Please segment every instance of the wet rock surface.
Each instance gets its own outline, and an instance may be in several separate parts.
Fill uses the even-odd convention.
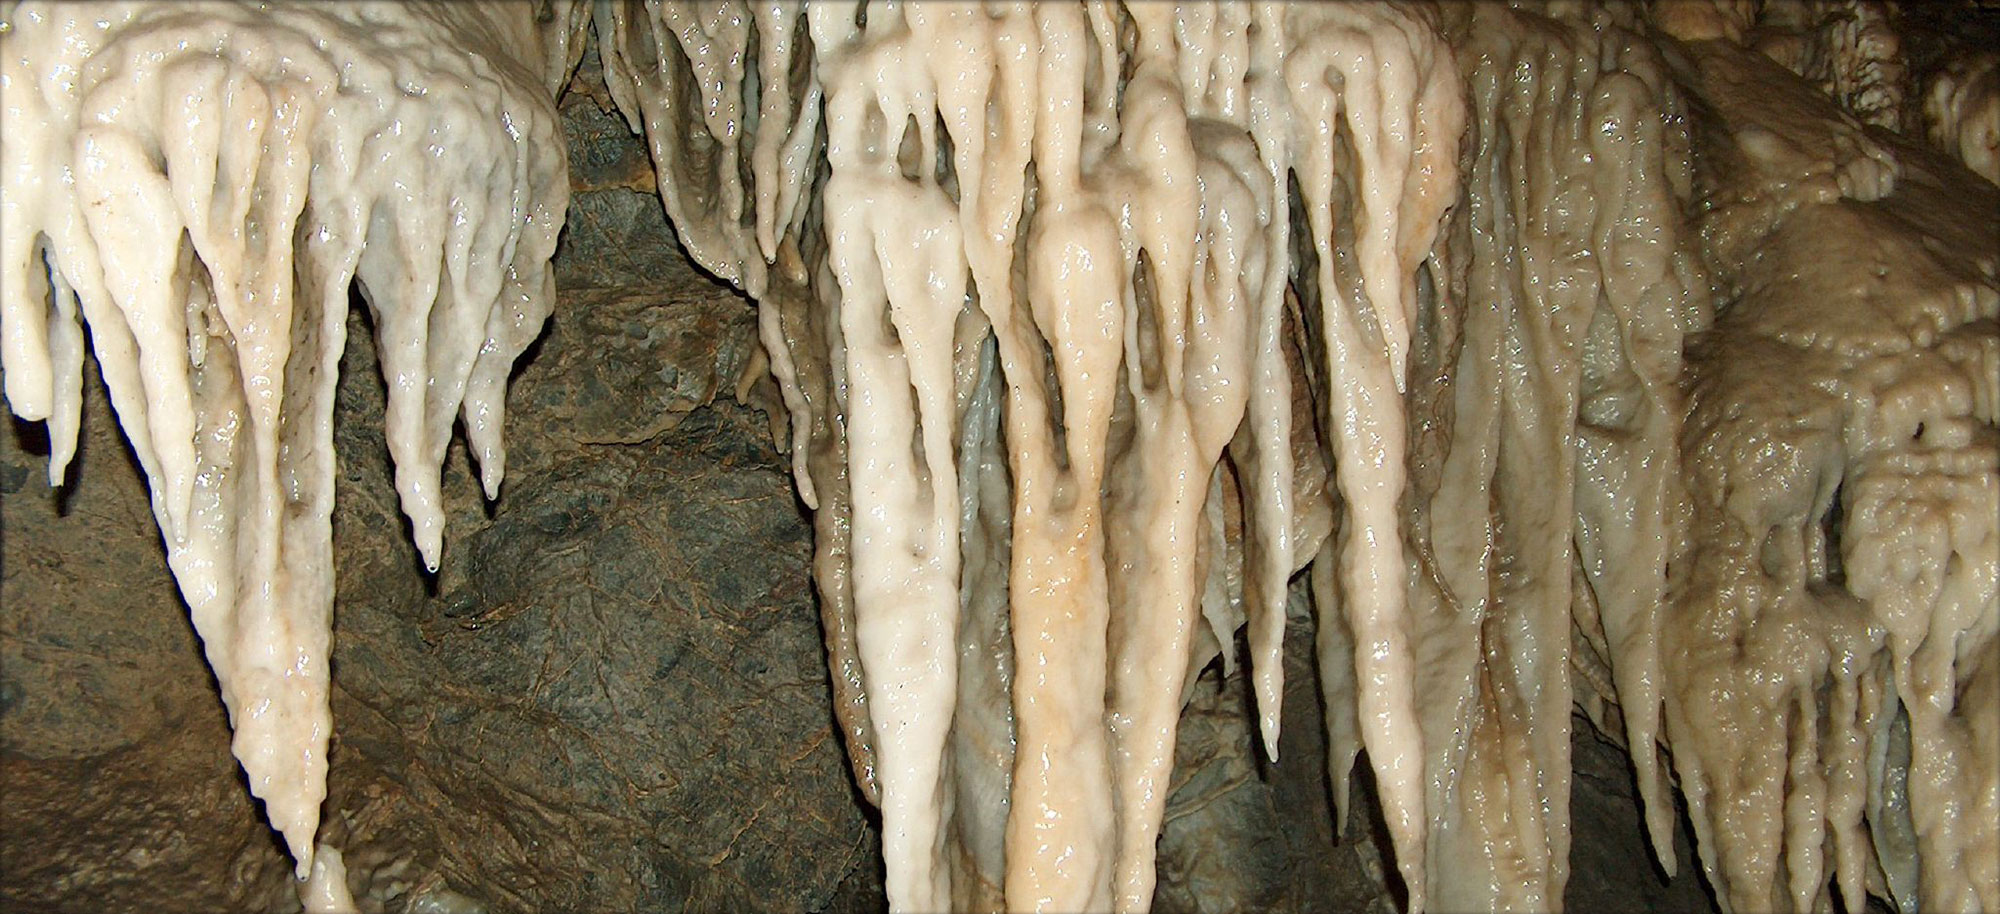
[[[841,755],[809,577],[810,535],[764,413],[731,397],[757,349],[751,305],[686,262],[663,219],[642,147],[584,91],[566,100],[577,189],[559,270],[563,299],[549,330],[519,368],[510,398],[508,485],[497,503],[482,500],[461,447],[446,468],[451,521],[442,572],[425,577],[395,499],[381,429],[382,383],[356,308],[336,419],[341,474],[336,512],[335,742],[324,838],[345,850],[351,884],[365,911],[875,911],[884,908],[875,820],[854,791]],[[229,758],[227,722],[166,566],[144,489],[91,367],[83,452],[65,490],[49,491],[39,430],[16,421],[0,438],[0,601],[0,908],[10,911],[295,911],[288,864]],[[1397,903],[1364,778],[1343,841],[1334,835],[1307,622],[1293,620],[1281,765],[1255,753],[1244,673],[1206,672],[1183,723],[1161,852],[1157,911],[1395,911]],[[1694,875],[1661,884],[1646,853],[1624,757],[1579,728],[1573,911],[1711,911]]]

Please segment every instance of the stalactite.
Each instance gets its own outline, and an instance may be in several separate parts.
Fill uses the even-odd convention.
[[[1266,746],[1275,755],[1285,580],[1293,570],[1294,397],[1283,337],[1296,169],[1325,275],[1305,277],[1325,333],[1332,452],[1365,453],[1376,470],[1341,476],[1357,539],[1340,549],[1353,623],[1367,643],[1364,739],[1390,761],[1416,740],[1394,506],[1402,484],[1400,389],[1415,306],[1413,276],[1452,192],[1458,107],[1444,49],[1427,22],[1376,7],[1197,7],[1185,18],[1169,7],[1051,6],[1019,11],[821,4],[798,11],[611,7],[606,71],[652,139],[669,210],[697,259],[756,293],[791,240],[826,257],[819,307],[838,311],[839,338],[766,333],[792,415],[803,492],[822,494],[822,466],[844,465],[852,494],[849,566],[820,572],[918,590],[859,588],[828,629],[838,681],[855,686],[833,633],[851,610],[863,687],[842,700],[847,716],[857,766],[880,779],[892,898],[918,908],[948,900],[1056,908],[1147,907],[1176,717],[1199,623],[1228,616],[1189,550],[1212,529],[1211,478],[1241,489],[1240,571]],[[954,593],[960,578],[996,588],[1004,567],[1011,646],[973,641],[967,660],[994,657],[1014,675],[1008,751],[946,760],[941,715],[963,678],[952,649],[960,618],[997,597]],[[1004,541],[966,538],[953,440],[965,437],[966,404],[993,366],[1001,389],[1012,508]],[[744,173],[739,146],[789,142],[738,135],[738,113],[794,138],[825,124],[826,158]],[[1420,865],[1423,819],[1415,768],[1383,762],[1407,867]],[[822,457],[808,430],[820,424],[805,364],[834,366],[847,454]],[[1010,785],[1008,815],[948,827],[946,778]],[[946,846],[989,848],[969,870],[987,889],[951,887]],[[686,198],[714,174],[744,176],[712,205]],[[754,69],[788,79],[748,79],[751,41],[792,61]],[[1336,218],[1356,282],[1333,290]],[[818,185],[820,230],[791,209]],[[990,831],[1005,821],[1005,869],[996,871]],[[765,305],[766,327],[784,326],[786,306]],[[675,104],[709,113],[703,122],[677,117]],[[1334,173],[1336,143],[1352,170]]]

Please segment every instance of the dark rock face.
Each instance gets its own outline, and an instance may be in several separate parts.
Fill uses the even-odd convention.
[[[381,578],[401,576],[417,584],[402,598],[363,608],[374,591],[361,580],[342,592],[343,627],[337,629],[335,712],[341,734],[331,809],[353,810],[346,844],[388,862],[430,858],[371,887],[381,897],[428,873],[494,909],[794,910],[821,905],[871,840],[845,781],[806,574],[810,545],[778,456],[761,432],[761,415],[730,403],[697,410],[689,420],[629,438],[631,420],[602,407],[644,391],[668,397],[668,381],[593,398],[575,392],[601,380],[600,350],[574,343],[560,327],[520,381],[520,399],[549,409],[542,421],[564,432],[524,461],[492,518],[453,518],[460,531],[432,594],[425,591],[387,495],[353,506],[373,522],[338,545]],[[593,318],[636,320],[658,303],[631,295],[592,299]],[[685,355],[655,350],[621,354],[695,373]],[[462,465],[452,483],[475,516],[480,507]],[[742,303],[720,298],[685,308],[742,311]],[[382,444],[356,441],[352,452],[380,454]],[[350,420],[357,437],[376,424]],[[732,326],[721,318],[711,348]],[[346,559],[343,585],[359,563]]]
[[[686,262],[662,216],[642,146],[594,104],[587,83],[566,100],[577,191],[558,268],[564,296],[547,335],[523,362],[510,397],[508,484],[498,503],[484,503],[461,448],[446,467],[451,522],[442,572],[427,580],[406,535],[381,434],[382,386],[361,316],[352,321],[336,420],[341,474],[336,513],[335,743],[324,837],[344,849],[357,899],[371,912],[882,910],[878,833],[843,764],[808,573],[810,534],[764,414],[730,395],[757,350],[752,307]],[[0,439],[0,568],[0,907],[10,911],[296,911],[286,860],[229,758],[227,722],[165,564],[145,493],[92,369],[83,451],[67,490],[49,492],[39,431],[17,421]],[[1244,676],[1208,671],[1184,720],[1159,862],[1158,911],[1396,911],[1367,783],[1359,783],[1346,839],[1335,841],[1307,621],[1292,623],[1282,765],[1256,755]],[[1652,876],[1622,755],[1587,751],[1579,728],[1573,911],[1709,910],[1692,874],[1666,887]]]
[[[1170,796],[1159,850],[1156,912],[1363,912],[1389,914],[1401,910],[1385,886],[1387,836],[1371,829],[1372,805],[1352,810],[1346,834],[1339,837],[1326,776],[1324,739],[1304,587],[1295,587],[1286,641],[1286,677],[1279,764],[1262,757],[1246,666],[1225,677],[1219,660],[1205,672],[1181,721]],[[1357,789],[1370,804],[1374,796]]]

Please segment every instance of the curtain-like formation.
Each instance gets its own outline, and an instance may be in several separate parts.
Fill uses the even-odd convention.
[[[1680,534],[1683,494],[1675,436],[1682,410],[1679,383],[1683,337],[1708,322],[1708,288],[1696,237],[1683,215],[1691,187],[1681,106],[1657,50],[1623,17],[1600,10],[1566,20],[1486,7],[1463,11],[1453,31],[1472,111],[1463,158],[1466,190],[1445,245],[1447,270],[1422,375],[1413,375],[1413,479],[1407,523],[1417,559],[1411,602],[1420,646],[1422,708],[1432,832],[1428,861],[1441,910],[1550,910],[1560,906],[1569,862],[1570,708],[1580,701],[1609,733],[1622,730],[1633,757],[1654,849],[1672,868],[1672,806],[1661,755],[1659,618],[1669,553]]]
[[[1892,898],[1905,910],[1988,910],[2000,905],[2000,637],[2000,413],[2000,282],[2000,193],[1947,162],[1889,134],[1872,131],[1763,57],[1712,41],[1692,47],[1684,78],[1703,103],[1696,115],[1705,240],[1732,302],[1688,352],[1689,415],[1680,435],[1693,501],[1690,534],[1673,561],[1674,595],[1662,633],[1671,660],[1668,732],[1704,860],[1719,891],[1738,910],[1819,910],[1828,904],[1829,876],[1851,910],[1866,891]]]

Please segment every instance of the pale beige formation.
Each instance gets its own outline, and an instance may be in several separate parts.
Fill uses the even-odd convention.
[[[300,900],[306,914],[356,914],[358,908],[348,888],[346,867],[339,850],[320,843],[315,849],[311,870],[299,892]]]
[[[1958,157],[1969,169],[2000,185],[2000,49],[1966,49],[1952,56],[1929,80],[1922,99],[1923,130],[1932,143]]]
[[[1730,910],[1857,910],[1868,893],[1914,911],[2000,908],[2000,190],[1892,132],[1908,128],[1990,175],[1997,121],[1991,54],[1949,63],[1914,101],[1891,8],[1873,0],[1660,0],[1650,5],[724,2],[555,4],[538,27],[524,5],[22,7],[6,40],[6,391],[17,412],[54,423],[58,474],[74,434],[83,310],[153,492],[170,553],[238,726],[238,754],[305,867],[324,774],[331,384],[349,283],[358,279],[378,318],[399,487],[426,560],[438,557],[437,464],[458,412],[495,491],[501,383],[548,309],[547,264],[565,195],[550,103],[594,22],[610,95],[651,147],[664,206],[693,257],[755,298],[799,491],[815,515],[815,569],[839,722],[862,793],[882,807],[887,893],[894,910],[1147,910],[1179,716],[1198,672],[1246,631],[1260,740],[1276,760],[1287,586],[1300,572],[1311,592],[1335,802],[1365,748],[1411,910],[1556,910],[1568,879],[1571,709],[1629,747],[1655,855],[1672,872],[1675,788],[1687,798],[1702,866]],[[333,909],[339,857],[324,852],[307,896]]]
[[[1807,85],[1783,80],[1769,60],[1714,43],[1692,48],[1687,83],[1708,105],[1696,123],[1707,206],[1702,232],[1734,300],[1689,353],[1690,409],[1682,440],[1693,502],[1690,534],[1675,561],[1675,595],[1663,630],[1672,690],[1667,705],[1677,767],[1709,875],[1736,910],[1810,910],[1828,905],[1829,876],[1848,900],[1868,889],[1910,910],[1993,910],[2000,901],[2000,759],[1991,737],[2000,706],[2000,583],[2000,417],[1994,410],[2000,387],[2000,193],[1938,156],[1888,134],[1872,133]]]
[[[1897,12],[1890,0],[1764,0],[1754,27],[1741,38],[1817,86],[1860,121],[1893,130],[1901,128],[1907,119],[1908,74],[1900,35],[1894,24]]]
[[[1661,753],[1659,615],[1681,499],[1675,437],[1682,408],[1678,385],[1683,337],[1708,322],[1709,288],[1695,234],[1683,216],[1691,187],[1682,109],[1659,54],[1626,17],[1592,9],[1559,19],[1486,7],[1461,12],[1453,32],[1472,107],[1463,161],[1467,188],[1444,247],[1434,335],[1413,383],[1411,538],[1419,544],[1411,598],[1419,647],[1428,804],[1432,820],[1429,866],[1440,910],[1559,908],[1567,878],[1570,714],[1578,696],[1594,696],[1624,711],[1597,715],[1601,726],[1628,738],[1656,852],[1672,867],[1671,805]],[[1602,677],[1573,685],[1573,671],[1593,659]]]
[[[0,94],[7,121],[0,139],[0,321],[8,402],[19,415],[51,422],[53,482],[73,453],[81,398],[82,322],[86,320],[118,414],[148,479],[169,559],[232,717],[235,755],[305,875],[311,871],[331,726],[327,690],[332,589],[333,397],[351,286],[357,282],[376,320],[397,486],[424,560],[435,568],[443,541],[437,474],[455,422],[460,416],[492,494],[501,482],[503,386],[513,360],[537,334],[553,300],[549,260],[567,203],[566,165],[549,90],[568,64],[560,42],[543,51],[530,5],[134,3],[20,4],[5,11]]]

